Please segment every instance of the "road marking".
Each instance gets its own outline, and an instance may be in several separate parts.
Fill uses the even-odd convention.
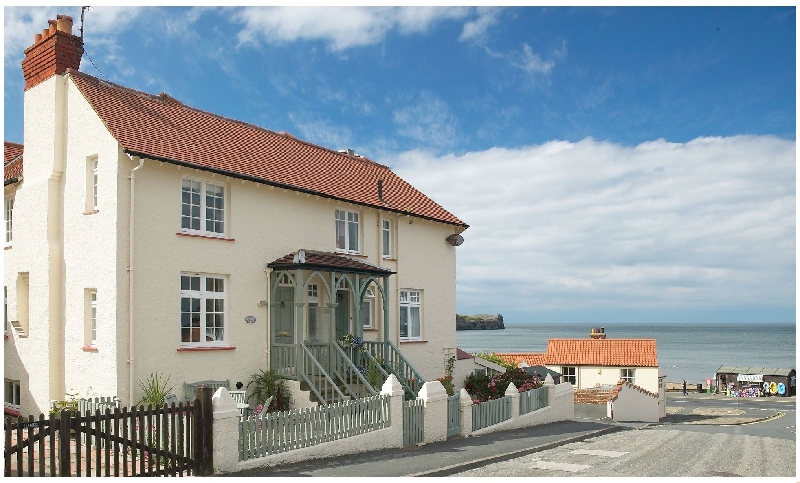
[[[629,453],[627,452],[610,451],[600,450],[578,449],[572,451],[572,453],[589,455],[609,457],[610,458],[617,458]]]
[[[590,465],[582,465],[566,463],[550,462],[549,461],[535,460],[531,464],[527,465],[531,468],[549,470],[556,470],[570,472],[574,473],[580,471],[590,468]]]

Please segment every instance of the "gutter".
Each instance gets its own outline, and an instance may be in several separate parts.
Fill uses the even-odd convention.
[[[4,181],[4,186],[9,186],[7,185],[13,184],[19,181],[21,179],[19,178],[11,178],[9,179]]]
[[[219,169],[194,164],[140,152],[133,151],[128,149],[123,149],[123,152],[131,156],[142,158],[147,158],[176,165],[200,170],[271,186],[339,201],[343,201],[357,205],[394,212],[399,214],[412,216],[462,228],[461,232],[469,228],[469,225],[463,223],[448,222],[430,216],[412,213],[384,206],[373,205],[368,203],[350,200],[295,186],[271,181],[256,177]]]
[[[129,403],[131,407],[133,406],[134,376],[134,239],[135,241],[134,233],[135,225],[134,221],[135,207],[135,171],[143,167],[145,159],[140,157],[139,165],[132,169],[129,177],[130,181],[129,246],[129,262],[128,266],[129,284],[129,353],[128,361],[129,371]]]

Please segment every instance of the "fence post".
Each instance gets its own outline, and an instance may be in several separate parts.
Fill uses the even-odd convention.
[[[551,374],[548,373],[544,380],[543,385],[548,390],[547,397],[547,402],[546,406],[551,406],[555,398],[555,386],[554,381]]]
[[[62,410],[59,419],[59,476],[63,477],[67,477],[71,476],[71,456],[70,433],[72,418],[69,410]],[[80,433],[75,436],[80,438]]]
[[[195,441],[193,457],[195,460],[196,476],[208,476],[213,474],[213,421],[212,390],[210,386],[200,386],[196,388],[196,393],[198,400],[198,411],[194,412],[198,416],[198,420],[194,422]]]
[[[403,448],[403,407],[404,391],[400,383],[394,374],[390,374],[384,383],[381,390],[381,395],[389,395],[389,419],[390,423],[389,427],[393,435],[389,437],[393,440],[391,447]]]
[[[447,393],[440,381],[435,380],[424,383],[418,394],[418,398],[423,400],[425,414],[424,417],[424,443],[429,443],[439,441],[443,441],[447,439]]]
[[[239,419],[240,413],[236,403],[226,388],[220,387],[212,397],[213,415],[213,426],[214,474],[220,474],[235,471],[239,457]]]
[[[463,387],[460,391],[461,421],[459,434],[464,437],[468,437],[472,432],[472,410],[473,402],[471,397]]]
[[[519,391],[516,387],[513,382],[510,382],[506,390],[504,395],[511,398],[510,411],[509,420],[513,422],[519,419],[520,415],[519,401],[520,397]]]

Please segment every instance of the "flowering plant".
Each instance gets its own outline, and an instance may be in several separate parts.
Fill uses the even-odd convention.
[[[465,379],[465,388],[474,399],[483,402],[504,397],[509,384],[513,382],[519,393],[544,386],[541,380],[538,376],[531,375],[519,368],[505,370],[504,373],[491,376],[484,374],[472,374]]]
[[[343,348],[355,348],[357,349],[362,347],[363,343],[361,338],[352,334],[347,334],[337,339],[337,343]]]

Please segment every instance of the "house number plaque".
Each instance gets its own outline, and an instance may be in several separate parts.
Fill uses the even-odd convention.
[[[245,317],[245,322],[249,324],[255,323],[256,321],[256,317],[251,315],[250,315]]]

